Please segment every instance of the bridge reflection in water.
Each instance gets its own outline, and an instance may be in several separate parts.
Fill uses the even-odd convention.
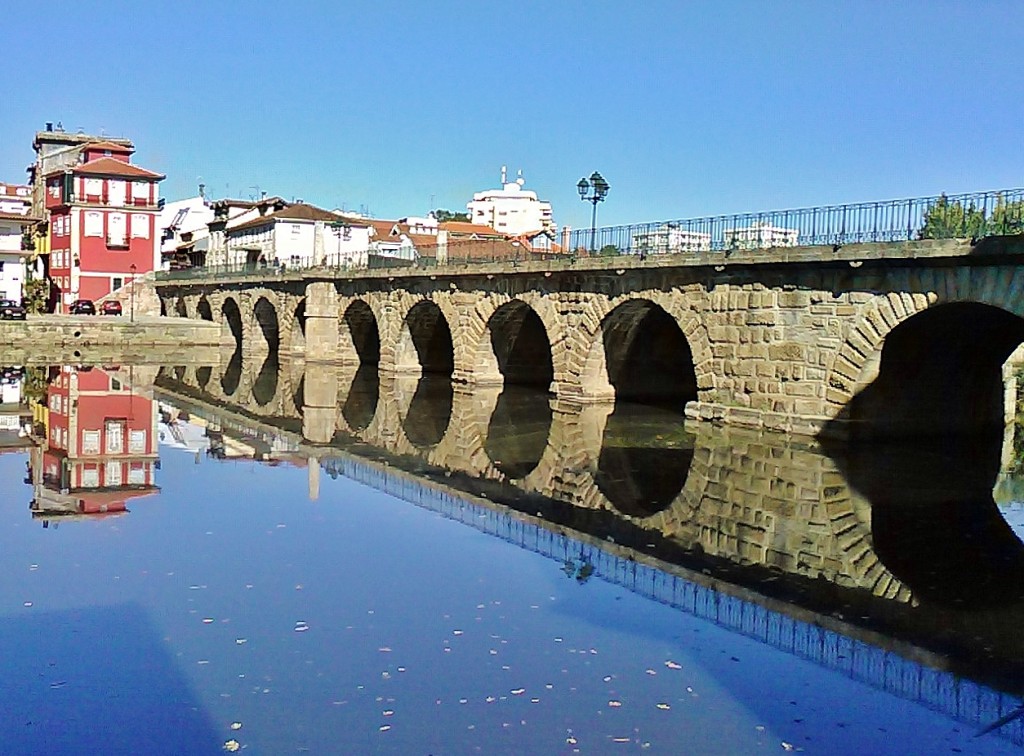
[[[217,367],[162,368],[157,379],[158,397],[224,433],[260,439],[264,459],[281,450],[310,459],[310,496],[317,496],[321,470],[351,478],[600,577],[849,676],[974,724],[985,724],[1018,707],[1024,675],[1024,546],[1004,521],[992,495],[999,468],[999,440],[948,447],[827,447],[743,430],[682,425],[679,414],[627,405],[569,405],[524,387],[464,390],[444,376],[382,377],[371,364],[356,368],[266,359],[253,367],[237,352]],[[1024,745],[1024,727],[1018,719],[999,732]]]

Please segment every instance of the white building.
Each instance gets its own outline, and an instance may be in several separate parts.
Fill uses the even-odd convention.
[[[25,231],[37,221],[30,214],[32,198],[30,186],[0,183],[0,298],[14,300],[20,303],[23,297],[26,272],[26,261],[32,254],[32,250],[24,250],[22,240]]]
[[[154,269],[166,268],[169,261],[174,258],[176,252],[183,254],[208,251],[209,235],[209,225],[214,219],[214,209],[202,193],[198,196],[164,204],[158,219],[159,227],[161,231],[160,258],[155,263]]]
[[[711,234],[689,231],[672,224],[665,224],[656,228],[643,231],[637,231],[633,233],[632,242],[632,250],[637,254],[643,255],[658,254],[668,254],[709,251],[711,247]]]
[[[534,231],[544,230],[555,231],[550,202],[539,201],[536,193],[522,189],[525,183],[520,171],[516,181],[507,182],[506,169],[503,165],[501,172],[502,188],[474,193],[472,201],[467,204],[467,209],[471,223],[489,226],[501,234],[513,236]]]
[[[797,246],[799,230],[774,226],[767,222],[758,223],[756,222],[749,226],[724,230],[724,244],[726,249],[764,249],[776,247],[793,247]]]
[[[284,208],[225,229],[226,262],[231,265],[251,264],[284,265],[288,267],[308,267],[325,264],[352,267],[366,266],[367,251],[370,247],[370,225],[368,221],[342,217],[330,211],[305,204],[297,203]]]

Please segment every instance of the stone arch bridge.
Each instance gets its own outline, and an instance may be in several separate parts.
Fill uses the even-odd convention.
[[[163,314],[222,322],[224,339],[240,354],[252,354],[272,365],[286,356],[374,368],[383,376],[436,375],[473,388],[518,385],[545,388],[560,400],[583,405],[618,400],[684,409],[691,418],[797,433],[871,437],[1002,430],[1004,420],[1003,366],[1024,337],[1024,238],[991,236],[975,244],[967,240],[937,240],[673,255],[441,267],[351,271],[316,269],[274,274],[164,275],[155,282]]]

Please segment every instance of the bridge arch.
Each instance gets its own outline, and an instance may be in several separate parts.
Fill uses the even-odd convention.
[[[257,297],[253,310],[254,325],[259,327],[252,333],[260,346],[265,346],[269,353],[276,354],[280,343],[280,324],[276,305],[265,295]]]
[[[430,374],[450,376],[454,369],[454,348],[451,330],[447,319],[438,304],[428,299],[423,299],[412,305],[404,317],[394,356],[395,368],[397,372],[415,372],[417,369],[424,374]]]
[[[489,346],[497,367],[502,376],[504,385],[533,386],[549,390],[554,377],[554,370],[551,343],[545,324],[535,309],[521,299],[511,299],[498,307],[491,315],[487,322],[488,339],[480,346],[483,350]]]
[[[198,317],[203,320],[209,321],[213,321],[213,310],[209,299],[204,295],[199,298],[196,309]]]
[[[1024,271],[1018,271],[1010,282],[993,269],[962,268],[946,272],[947,280],[934,273],[923,286],[908,281],[901,292],[876,297],[862,305],[826,375],[825,413],[832,419],[824,432],[857,437],[890,434],[901,436],[936,433],[987,432],[1003,425],[1002,367],[1011,353],[1024,339],[1024,299],[1014,293],[1024,289]]]
[[[369,303],[362,299],[355,299],[345,308],[339,323],[339,336],[341,341],[343,358],[347,357],[351,362],[354,355],[359,365],[379,365],[381,353],[380,329],[377,317]]]
[[[283,325],[282,332],[282,343],[290,353],[301,354],[305,352],[306,342],[306,298],[302,297],[297,302]]]
[[[699,398],[703,388],[712,386],[710,351],[706,333],[695,313],[670,294],[661,292],[647,292],[593,303],[592,310],[581,319],[583,348],[577,351],[584,355],[579,373],[579,383],[583,395],[662,407],[682,412],[686,404]]]
[[[188,318],[188,312],[186,300],[184,296],[177,296],[175,303],[175,313],[177,317]]]

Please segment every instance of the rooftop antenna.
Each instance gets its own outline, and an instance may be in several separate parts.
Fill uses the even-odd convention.
[[[501,167],[501,184],[504,185],[507,181],[507,168],[504,164]]]

